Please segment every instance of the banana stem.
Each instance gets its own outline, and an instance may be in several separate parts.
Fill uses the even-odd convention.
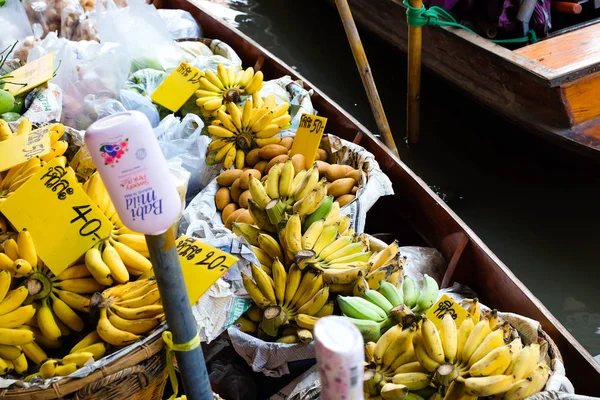
[[[390,310],[390,314],[393,318],[404,326],[408,326],[415,322],[415,316],[413,312],[407,306],[403,304],[399,304]]]
[[[451,383],[459,377],[459,371],[453,364],[447,363],[439,366],[436,371],[433,380],[437,382],[442,386],[448,387]]]
[[[285,323],[288,318],[286,313],[281,307],[277,306],[270,306],[263,312],[263,318],[261,323],[261,327],[264,332],[268,335],[275,338],[278,334],[279,327]]]
[[[274,225],[276,225],[284,219],[286,206],[284,202],[279,199],[275,199],[270,201],[267,205],[265,209],[270,221]]]
[[[294,263],[301,269],[299,270],[304,270],[308,264],[312,261],[315,261],[316,254],[315,251],[311,250],[300,250],[294,257]]]

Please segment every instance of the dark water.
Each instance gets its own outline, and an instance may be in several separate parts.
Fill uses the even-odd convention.
[[[408,149],[404,144],[406,77],[406,56],[362,29],[363,43],[403,161],[430,185],[435,187],[445,195],[445,200],[593,355],[600,354],[600,282],[598,275],[600,244],[597,234],[600,221],[600,178],[597,165],[549,144],[511,124],[463,95],[459,90],[426,70],[423,75],[422,106],[422,141],[420,146]],[[335,8],[326,1],[298,2],[275,0],[224,1],[220,4],[197,0],[228,20],[313,82],[372,131],[377,131],[344,31]]]

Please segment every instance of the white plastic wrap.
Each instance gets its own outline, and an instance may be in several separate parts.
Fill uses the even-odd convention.
[[[0,9],[0,26],[3,34],[0,37],[0,51],[11,48],[17,41],[22,42],[26,37],[34,35],[27,17],[23,4],[18,0],[6,0],[5,4]]]
[[[158,13],[165,23],[167,29],[172,35],[174,39],[198,38],[202,38],[202,29],[190,13],[184,10],[172,9],[159,9]]]

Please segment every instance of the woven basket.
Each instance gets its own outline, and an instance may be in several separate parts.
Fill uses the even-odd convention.
[[[148,400],[161,399],[167,381],[168,371],[166,366],[164,344],[160,334],[156,338],[121,358],[97,370],[83,378],[62,379],[46,389],[26,388],[6,389],[0,390],[0,399],[38,400],[55,399],[82,400],[115,400],[119,399],[138,400]]]

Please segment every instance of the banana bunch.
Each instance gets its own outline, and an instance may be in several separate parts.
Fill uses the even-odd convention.
[[[418,301],[414,301],[414,312],[405,304],[402,292],[389,282],[381,280],[379,290],[370,289],[365,285],[366,289],[355,296],[339,296],[337,300],[343,315],[356,325],[363,335],[365,341],[377,341],[396,322],[408,326],[415,321],[415,313],[423,314],[434,304],[438,296],[439,286],[433,278],[425,274],[423,281],[423,290],[419,291]],[[405,280],[412,279],[407,276]]]
[[[6,172],[0,182],[0,200],[7,197],[16,190],[32,176],[41,170],[46,163],[57,157],[61,157],[63,167],[66,166],[66,158],[62,156],[66,151],[68,147],[68,142],[58,140],[64,135],[65,129],[64,125],[56,123],[49,127],[49,131],[51,144],[51,151],[47,154],[41,157],[34,157],[22,164],[13,167]],[[0,140],[9,140],[12,136],[23,135],[29,135],[32,130],[31,122],[26,118],[20,122],[17,132],[13,134],[4,120],[0,121]]]
[[[92,299],[92,305],[99,308],[100,317],[96,327],[99,337],[105,342],[117,346],[122,346],[130,344],[140,339],[140,335],[148,333],[158,326],[164,319],[163,309],[158,288],[155,279],[141,279],[125,284],[113,286],[103,291],[101,295]]]
[[[144,235],[130,230],[124,226],[111,200],[99,174],[95,172],[84,184],[84,189],[88,195],[112,223],[114,227],[110,237],[101,241],[85,253],[85,264],[95,279],[100,283],[106,286],[110,286],[114,283],[127,283],[130,279],[130,275],[139,276],[150,271],[152,267],[147,246]]]
[[[536,343],[524,347],[519,337],[511,341],[504,325],[487,317],[497,317],[497,313],[492,312],[479,320],[479,315],[469,316],[457,327],[450,313],[446,313],[442,320],[442,329],[438,330],[433,322],[424,317],[418,326],[413,323],[406,330],[399,324],[389,329],[376,344],[371,342],[366,345],[369,361],[375,364],[375,369],[383,378],[380,385],[381,395],[384,399],[402,399],[400,392],[417,392],[436,388],[438,399],[476,399],[480,397],[495,396],[505,399],[523,399],[542,390],[548,380],[550,369],[540,353],[540,345]],[[406,337],[412,338],[408,343]],[[389,394],[398,393],[396,397]]]
[[[271,266],[272,278],[262,268],[252,265],[252,278],[242,273],[244,286],[257,307],[251,308],[243,319],[238,320],[242,330],[252,333],[256,332],[259,337],[278,341],[283,343],[308,342],[312,341],[312,330],[319,317],[333,314],[333,302],[328,301],[329,293],[329,288],[324,284],[323,275],[320,271],[313,269],[302,270],[294,264],[287,271],[276,256]]]
[[[239,103],[242,96],[251,95],[257,92],[262,88],[263,82],[263,73],[260,71],[255,72],[252,66],[245,70],[241,70],[237,71],[233,68],[227,68],[222,64],[217,65],[217,73],[210,71],[206,71],[204,76],[200,78],[200,84],[199,88],[195,93],[197,97],[196,103],[204,112],[209,114],[220,109],[223,111],[223,105],[229,103]]]
[[[213,139],[208,147],[207,165],[223,162],[225,168],[229,169],[235,162],[236,168],[241,169],[245,166],[245,156],[253,148],[259,148],[267,145],[281,142],[281,138],[275,136],[282,127],[289,125],[291,118],[288,112],[289,106],[287,102],[276,105],[275,97],[272,93],[263,101],[261,97],[257,95],[245,101],[243,107],[233,103],[226,103],[226,111],[217,110],[216,118],[207,129]]]

